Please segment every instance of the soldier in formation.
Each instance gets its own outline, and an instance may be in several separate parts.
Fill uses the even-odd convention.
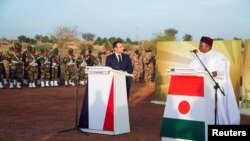
[[[4,62],[3,62],[5,57],[4,56],[3,52],[0,51],[0,89],[2,89],[4,84],[4,81],[6,81],[6,73],[5,69]]]
[[[132,65],[133,69],[133,73],[132,73],[134,76],[134,81],[135,83],[139,82],[141,75],[142,77],[143,71],[143,66],[142,59],[143,57],[139,50],[135,50],[134,54],[131,55]]]
[[[50,80],[51,74],[50,76],[51,64],[51,58],[50,58],[48,50],[41,50],[41,56],[40,54],[38,61],[39,59],[40,65],[40,71],[41,75],[40,73],[41,79],[41,87],[49,87],[50,85]],[[56,85],[56,82],[55,83]]]
[[[149,50],[145,50],[146,53],[143,59],[144,71],[144,80],[146,84],[151,84],[152,82],[152,77],[154,70],[154,63],[155,59],[153,55],[152,56],[152,52],[149,48]]]
[[[51,77],[50,86],[58,86],[58,80],[59,72],[60,68],[59,70],[60,64],[60,57],[58,48],[56,48],[52,51],[51,58],[51,64],[52,62],[51,67]]]
[[[68,55],[64,57],[63,62],[65,66],[65,78],[64,76],[65,82],[65,86],[68,86],[68,84],[74,86],[75,86],[75,84],[73,78],[75,74],[74,75],[75,71],[74,69],[75,67],[75,56],[73,52],[73,50],[71,47],[68,51]]]
[[[30,46],[31,50],[26,54],[25,63],[26,64],[24,68],[28,75],[28,78],[29,88],[36,88],[36,84],[38,73],[38,68],[37,57],[35,53],[35,48],[31,47]]]
[[[77,67],[79,78],[79,82],[81,85],[85,85],[87,82],[86,78],[87,78],[86,76],[85,69],[87,65],[86,60],[84,59],[86,59],[85,55],[85,51],[86,50],[82,49],[79,56],[78,57],[76,61]]]
[[[10,68],[9,81],[10,81],[9,88],[12,89],[15,85],[19,90],[21,87],[21,83],[23,79],[23,58],[22,45],[18,43],[15,43],[13,50],[11,47],[8,53],[8,57],[7,59],[9,62],[9,70]]]

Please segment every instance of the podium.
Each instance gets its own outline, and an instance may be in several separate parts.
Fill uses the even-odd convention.
[[[214,110],[215,106],[214,101],[214,92],[212,80],[203,72],[196,72],[191,69],[175,69],[171,68],[169,72],[170,76],[171,76],[168,93],[162,122],[160,135],[164,141],[179,140],[200,140],[204,141],[207,140],[207,129],[209,124],[214,124]]]
[[[127,76],[131,77],[133,75],[120,71],[114,70],[109,67],[103,66],[96,66],[90,67],[86,67],[86,72],[88,75],[88,82],[85,90],[84,99],[82,107],[82,112],[80,118],[79,125],[79,129],[84,132],[97,133],[111,135],[116,135],[130,132],[130,128],[129,117],[127,96],[126,81]]]

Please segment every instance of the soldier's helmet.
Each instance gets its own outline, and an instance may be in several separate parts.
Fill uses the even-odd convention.
[[[14,46],[14,51],[16,52],[20,52],[22,49],[22,45],[20,43],[16,42]]]
[[[23,46],[18,42],[14,42],[14,47],[19,46]]]
[[[73,54],[73,49],[71,48],[69,48],[68,51],[69,54]]]
[[[139,50],[135,50],[135,54],[139,55],[137,54],[139,54]]]
[[[9,48],[10,51],[13,51],[14,49],[13,45],[12,47],[11,45]]]
[[[45,51],[46,50],[42,48],[41,50],[40,48],[40,52],[42,55]]]
[[[85,49],[82,49],[80,53],[81,55],[85,55],[85,51],[86,53]]]
[[[27,48],[28,51],[31,52],[33,51],[33,49],[31,45],[28,45]]]
[[[56,48],[52,51],[53,53],[54,54],[58,54],[59,51],[58,48]]]

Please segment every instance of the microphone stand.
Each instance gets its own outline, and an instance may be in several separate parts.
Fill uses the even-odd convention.
[[[211,79],[212,79],[215,84],[214,88],[215,90],[215,104],[214,115],[215,113],[214,120],[216,126],[217,124],[217,119],[218,111],[217,113],[218,109],[217,103],[218,99],[217,90],[219,89],[223,95],[224,97],[225,95],[225,94],[222,90],[218,83],[219,82],[216,82],[214,78],[211,74],[207,68],[201,60],[195,51],[192,51],[198,59],[204,68],[205,70],[209,75]]]
[[[73,130],[77,130],[87,135],[86,133],[79,129],[78,122],[78,91],[79,77],[79,73],[77,73],[70,81],[74,80],[76,82],[75,89],[75,126],[73,128],[64,130],[57,132],[58,134],[61,133]]]

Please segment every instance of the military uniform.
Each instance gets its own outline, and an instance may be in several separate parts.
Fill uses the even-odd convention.
[[[75,72],[74,73],[75,69],[74,71],[75,65],[75,60],[74,56],[75,57],[73,53],[73,49],[70,48],[68,51],[68,55],[63,58],[63,62],[65,66],[65,78],[64,76],[65,82],[65,86],[67,86],[69,84],[73,86],[75,85],[75,84],[72,79],[73,79],[74,74]]]
[[[85,59],[87,64],[87,66],[93,66],[98,65],[98,59],[96,57],[92,55],[92,51],[90,50],[88,50],[88,54],[87,54]]]
[[[43,51],[42,50],[41,56],[40,54],[38,61],[39,59],[40,69],[40,73],[41,83],[41,87],[46,87],[44,86],[48,87],[50,86],[49,83],[51,75],[50,73],[51,67],[51,61],[47,50]]]
[[[6,74],[5,70],[4,63],[3,64],[4,57],[2,52],[0,52],[0,89],[4,88],[3,87],[4,74]]]
[[[82,50],[76,61],[78,70],[80,84],[82,85],[86,85],[85,84],[87,80],[85,79],[87,78],[86,76],[85,69],[87,65],[86,61],[85,60],[85,50]]]
[[[131,55],[132,65],[133,69],[133,73],[132,73],[134,76],[134,80],[135,82],[139,82],[140,78],[141,77],[143,73],[143,69],[142,56],[140,52],[138,51],[140,50],[136,50],[134,54]]]
[[[152,51],[150,50],[146,50],[146,54],[143,59],[144,69],[144,79],[147,84],[153,83],[152,82],[152,77],[154,70],[154,57],[152,55]]]
[[[10,67],[10,77],[9,75],[10,83],[9,88],[13,88],[13,84],[14,86],[16,81],[17,82],[16,85],[17,88],[21,88],[21,84],[23,77],[23,61],[22,46],[19,44],[15,44],[14,49],[14,51],[10,50],[9,49],[9,54],[8,58]]]
[[[57,69],[60,67],[60,55],[58,54],[59,52],[58,48],[56,48],[52,51],[51,60],[51,81],[50,85],[53,86],[58,86],[58,82],[57,82],[59,71],[61,69]]]
[[[27,48],[28,49],[24,51],[23,54],[24,68],[27,68],[29,66],[29,62],[27,61],[26,61],[28,54],[32,53],[33,50],[31,45],[28,45]],[[23,80],[23,84],[27,84],[26,85],[28,84],[28,78],[29,80],[28,76],[29,78],[28,74],[28,70],[26,69],[24,69]]]
[[[35,50],[36,49],[32,48],[33,51],[29,52],[26,57],[25,64],[27,64],[27,67],[26,65],[25,69],[27,72],[28,76],[29,88],[36,88],[36,83],[38,72],[38,68],[37,59],[35,54]]]

